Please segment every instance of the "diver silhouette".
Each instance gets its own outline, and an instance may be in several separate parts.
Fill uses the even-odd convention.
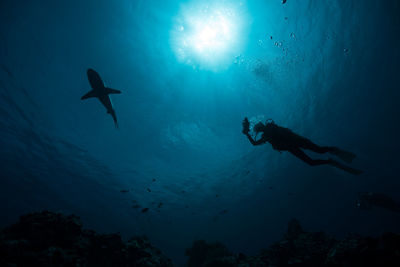
[[[284,127],[279,126],[271,120],[267,120],[266,124],[259,122],[253,127],[253,131],[257,134],[261,132],[262,136],[260,139],[256,140],[249,134],[250,128],[249,120],[245,118],[242,123],[243,128],[242,132],[247,136],[252,145],[261,145],[268,142],[272,145],[273,149],[280,151],[287,151],[311,166],[323,165],[325,164],[333,166],[355,175],[360,175],[362,171],[350,167],[330,158],[326,160],[322,159],[311,159],[302,149],[310,150],[314,152],[322,154],[324,153],[328,153],[333,155],[348,163],[352,162],[356,155],[350,152],[342,150],[336,147],[328,146],[318,146],[308,139],[301,136]]]

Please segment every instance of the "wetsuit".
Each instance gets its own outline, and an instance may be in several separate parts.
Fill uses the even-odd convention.
[[[325,153],[334,151],[336,147],[319,146],[315,144],[310,140],[299,135],[287,128],[279,126],[272,122],[266,124],[264,129],[263,134],[261,139],[265,142],[269,142],[275,150],[282,151],[288,151],[301,159],[310,165],[330,164],[332,160],[316,160],[312,159],[300,149],[305,149],[313,151],[317,153]]]
[[[248,120],[244,119],[244,128],[243,132],[248,138],[253,145],[260,145],[269,142],[275,150],[282,151],[287,151],[289,152],[303,161],[312,166],[328,164],[353,174],[357,175],[362,173],[362,171],[352,168],[332,159],[312,159],[301,149],[306,149],[318,153],[329,153],[339,157],[349,163],[355,158],[355,154],[340,149],[336,147],[328,146],[318,146],[308,139],[301,136],[284,127],[279,126],[272,121],[265,124],[262,128],[262,137],[258,140],[254,140],[252,136],[249,133],[248,124]]]

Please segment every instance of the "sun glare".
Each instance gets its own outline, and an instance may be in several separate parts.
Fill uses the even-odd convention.
[[[237,11],[234,5],[218,4],[211,2],[201,1],[183,6],[180,13],[176,18],[174,29],[171,35],[172,45],[178,59],[182,62],[190,64],[194,67],[214,69],[228,65],[233,62],[234,58],[240,51],[240,41],[241,20]]]

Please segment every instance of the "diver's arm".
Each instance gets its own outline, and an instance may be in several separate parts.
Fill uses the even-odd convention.
[[[245,133],[245,134],[248,138],[252,145],[254,145],[254,146],[263,144],[264,142],[263,138],[261,138],[258,140],[254,140],[250,134],[249,133]]]

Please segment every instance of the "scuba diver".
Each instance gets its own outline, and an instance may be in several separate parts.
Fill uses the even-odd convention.
[[[357,208],[369,210],[372,209],[372,206],[376,206],[379,207],[395,212],[400,212],[400,203],[399,203],[395,201],[390,197],[386,195],[381,193],[363,192],[359,192],[358,194],[358,198],[356,204]]]
[[[242,123],[243,128],[242,132],[247,136],[252,145],[261,145],[268,142],[272,145],[273,149],[280,151],[287,151],[308,164],[314,166],[327,164],[343,170],[352,174],[357,175],[361,174],[362,171],[347,166],[333,159],[312,159],[301,149],[306,149],[318,153],[328,153],[336,156],[347,163],[351,163],[356,156],[356,155],[350,152],[342,150],[336,147],[326,146],[319,146],[315,144],[308,139],[301,136],[291,131],[290,129],[279,126],[270,119],[264,124],[260,122],[253,126],[253,131],[257,134],[261,132],[262,136],[260,139],[256,140],[249,134],[250,128],[249,120],[245,118]]]

